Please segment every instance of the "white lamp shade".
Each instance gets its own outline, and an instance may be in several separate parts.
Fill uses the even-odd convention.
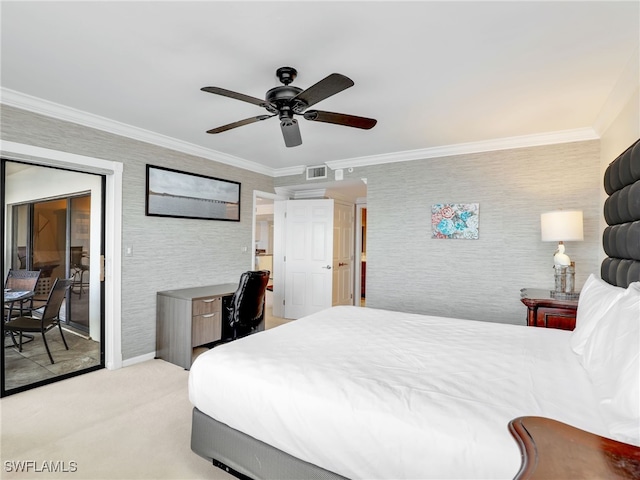
[[[554,211],[541,214],[541,237],[542,241],[583,241],[583,215],[582,211],[566,211]]]

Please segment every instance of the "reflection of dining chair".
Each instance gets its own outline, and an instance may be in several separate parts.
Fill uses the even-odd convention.
[[[242,273],[238,287],[227,306],[227,324],[231,329],[231,339],[233,340],[264,329],[264,318],[266,294],[266,289],[270,274],[268,270],[260,271],[249,271]]]
[[[71,260],[70,264],[74,282],[70,290],[75,293],[76,286],[80,286],[78,291],[80,299],[84,287],[89,285],[87,281],[85,284],[84,274],[89,271],[89,266],[83,263],[83,246],[70,246],[70,252]]]
[[[16,291],[23,291],[34,292],[40,275],[40,271],[17,270],[11,269],[8,273],[5,283],[4,288]],[[23,315],[26,311],[30,311],[33,307],[33,295],[30,298],[11,302],[6,302],[4,309],[4,318],[9,319],[13,317]]]
[[[65,279],[56,278],[41,315],[33,316],[20,316],[7,322],[4,327],[6,331],[10,332],[14,345],[21,353],[23,342],[23,333],[41,333],[51,364],[55,364],[46,339],[45,333],[52,329],[57,325],[65,347],[68,351],[69,348],[64,337],[60,322],[59,314],[62,304],[73,281],[73,278]],[[14,333],[19,333],[19,343],[16,342]]]
[[[26,246],[18,246],[17,249],[17,254],[20,264],[20,269],[26,269],[26,261],[27,257],[26,250]]]

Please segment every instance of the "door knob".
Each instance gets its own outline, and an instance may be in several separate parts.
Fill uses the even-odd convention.
[[[323,267],[321,268],[328,269],[330,270],[332,267],[329,265]]]

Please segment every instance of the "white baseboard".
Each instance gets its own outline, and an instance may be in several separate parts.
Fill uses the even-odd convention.
[[[151,353],[146,354],[128,359],[122,361],[122,366],[125,367],[131,366],[140,363],[150,360],[153,360],[155,357],[155,352],[151,352]]]

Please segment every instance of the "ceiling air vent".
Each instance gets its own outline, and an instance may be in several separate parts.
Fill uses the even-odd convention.
[[[327,178],[327,165],[322,165],[324,166],[319,166],[307,167],[306,172],[306,180],[317,179],[323,179]]]

